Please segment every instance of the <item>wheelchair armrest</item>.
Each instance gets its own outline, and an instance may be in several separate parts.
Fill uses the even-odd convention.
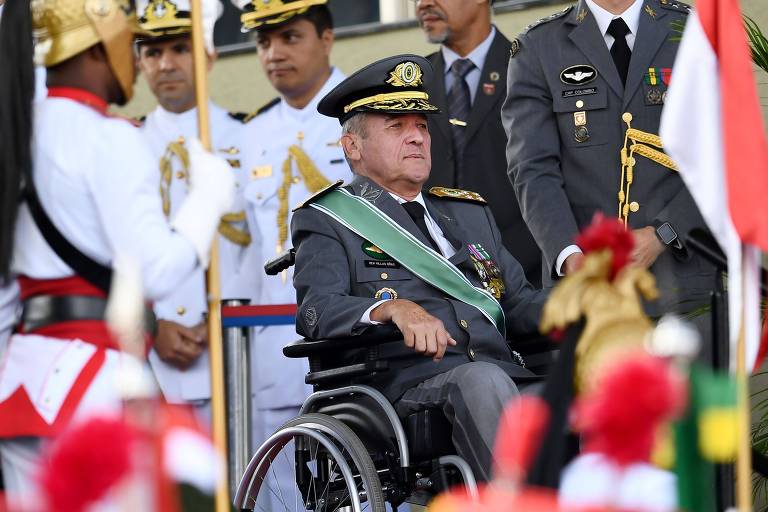
[[[403,336],[394,324],[382,324],[368,327],[358,335],[347,337],[312,340],[306,338],[292,342],[283,348],[284,356],[291,358],[300,358],[321,356],[345,350],[365,348],[402,340]]]
[[[290,248],[274,258],[267,261],[264,266],[264,270],[267,275],[274,276],[287,269],[295,264],[295,248]]]

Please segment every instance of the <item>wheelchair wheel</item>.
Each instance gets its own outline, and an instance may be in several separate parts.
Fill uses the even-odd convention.
[[[327,415],[312,413],[300,416],[284,424],[259,449],[254,459],[258,459],[242,508],[262,512],[287,512],[302,511],[325,512],[345,511],[356,512],[385,512],[385,503],[377,471],[365,447],[352,430],[339,420]]]

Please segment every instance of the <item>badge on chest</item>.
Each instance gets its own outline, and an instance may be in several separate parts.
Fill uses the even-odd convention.
[[[644,75],[643,82],[644,100],[646,105],[663,105],[666,98],[667,89],[671,76],[671,68],[649,68]]]
[[[505,287],[500,269],[481,244],[468,244],[468,249],[470,254],[470,258],[484,288],[498,300],[505,291]]]

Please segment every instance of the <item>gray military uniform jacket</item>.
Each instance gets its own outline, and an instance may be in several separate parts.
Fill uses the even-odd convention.
[[[387,348],[382,357],[396,357],[391,370],[375,377],[373,383],[393,401],[406,390],[424,380],[464,363],[477,360],[497,362],[514,379],[530,380],[536,376],[512,362],[510,346],[491,323],[475,308],[445,295],[392,260],[385,268],[364,250],[368,242],[325,214],[307,206],[295,212],[292,222],[292,237],[296,253],[294,280],[298,301],[297,329],[300,334],[313,339],[353,335],[366,326],[358,322],[366,310],[378,301],[375,292],[386,287],[395,290],[399,298],[412,300],[441,320],[459,345],[448,348],[445,358],[438,363],[399,344]],[[460,269],[475,286],[482,286],[470,257],[467,244],[481,244],[501,269],[506,290],[500,300],[506,314],[508,337],[536,331],[546,292],[534,289],[525,279],[522,268],[503,246],[500,234],[488,207],[469,201],[424,195],[427,208],[457,252],[450,260]],[[391,195],[366,178],[358,177],[346,188],[354,194],[362,196],[423,242],[429,243],[404,209]]]
[[[589,223],[597,210],[615,218],[618,213],[618,193],[621,179],[620,150],[623,146],[626,126],[622,121],[622,114],[629,111],[633,115],[632,127],[658,135],[666,86],[659,72],[656,86],[648,84],[649,67],[658,71],[672,67],[688,9],[672,0],[644,0],[626,82],[624,87],[596,21],[585,2],[581,2],[536,24],[520,36],[511,57],[508,73],[508,95],[502,110],[503,121],[509,137],[507,152],[510,175],[525,218],[543,253],[546,273],[554,277],[556,260],[561,251],[574,242],[579,230]],[[679,174],[638,155],[630,196],[638,210],[629,214],[629,228],[641,228],[659,222],[669,222],[683,240],[691,229],[706,226]],[[692,308],[690,301],[704,298],[714,282],[714,268],[688,250],[676,251],[668,247],[651,268],[662,291],[661,310]],[[576,65],[591,67],[597,73],[575,80],[562,77],[565,69]],[[588,138],[576,137],[576,112],[585,114]]]

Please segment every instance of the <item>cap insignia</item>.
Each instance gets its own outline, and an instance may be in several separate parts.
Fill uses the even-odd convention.
[[[416,87],[422,84],[422,71],[418,64],[411,61],[407,61],[396,66],[394,70],[390,72],[390,77],[386,82],[395,87]]]

